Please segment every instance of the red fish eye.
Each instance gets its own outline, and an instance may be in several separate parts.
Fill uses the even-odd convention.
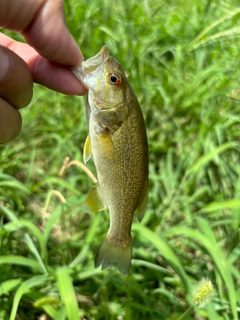
[[[114,74],[110,74],[110,79],[109,77],[111,84],[116,85],[120,85],[121,83],[121,77],[118,76]]]

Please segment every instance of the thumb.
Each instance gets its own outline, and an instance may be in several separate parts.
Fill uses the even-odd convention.
[[[29,68],[27,64],[17,55],[10,50],[0,45],[0,97],[6,100],[16,108],[21,108],[26,106],[30,102],[32,95],[33,81],[31,73]]]
[[[15,138],[19,134],[21,127],[22,122],[20,112],[15,108],[20,108],[26,106],[30,102],[32,94],[32,89],[33,83],[31,74],[29,69],[26,63],[14,53],[4,47],[0,46],[0,143],[4,143],[9,141]]]
[[[22,119],[20,114],[18,110],[16,109],[10,104],[7,101],[0,98],[0,144],[2,144],[8,142],[12,140],[18,136],[20,132],[22,123]]]

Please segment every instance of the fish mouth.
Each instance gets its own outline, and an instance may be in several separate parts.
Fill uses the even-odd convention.
[[[98,53],[94,56],[85,61],[82,62],[81,67],[83,72],[88,73],[89,73],[93,71],[103,63],[109,55],[108,47],[105,44],[101,49],[99,53]]]
[[[109,57],[109,53],[108,48],[106,45],[104,45],[99,52],[94,56],[85,61],[84,60],[81,64],[71,68],[72,71],[77,78],[81,81],[83,85],[87,86],[86,80],[87,80],[89,74],[90,74],[94,71],[101,65],[103,64],[105,60]]]

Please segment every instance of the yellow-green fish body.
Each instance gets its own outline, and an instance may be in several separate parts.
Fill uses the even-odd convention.
[[[84,147],[84,161],[88,160],[92,154],[96,169],[98,181],[88,196],[85,202],[85,210],[89,212],[97,212],[107,207],[110,215],[110,227],[95,259],[95,268],[102,264],[102,270],[111,265],[116,267],[124,274],[128,274],[131,264],[132,246],[131,229],[133,214],[137,211],[140,221],[144,214],[148,196],[148,148],[146,132],[142,113],[138,101],[127,80],[118,62],[109,56],[107,47],[105,45],[98,54],[72,69],[74,73],[89,90],[88,96],[87,111],[89,134]]]

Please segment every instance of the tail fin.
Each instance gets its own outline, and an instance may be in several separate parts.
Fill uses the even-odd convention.
[[[112,244],[109,240],[107,236],[106,236],[103,241],[97,254],[95,260],[95,268],[96,268],[102,264],[102,270],[108,267],[109,266],[113,266],[119,270],[122,274],[127,275],[129,272],[131,264],[132,250],[132,239],[130,239],[129,243],[125,246],[115,245],[117,244]]]

